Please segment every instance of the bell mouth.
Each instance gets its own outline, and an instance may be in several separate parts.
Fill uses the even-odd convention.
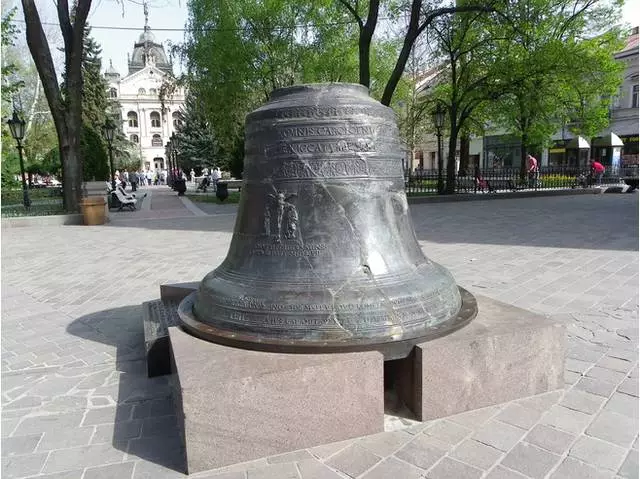
[[[369,89],[361,84],[353,83],[341,83],[335,82],[333,83],[324,83],[302,84],[279,88],[274,90],[270,94],[269,99],[272,100],[296,94],[315,94],[329,91],[333,94],[338,94],[342,93],[346,94],[369,97]]]
[[[194,312],[198,291],[193,292],[179,304],[178,313],[183,328],[193,336],[222,345],[245,349],[269,352],[303,354],[341,353],[374,350],[381,352],[386,360],[402,359],[408,356],[415,345],[447,335],[465,326],[475,318],[478,311],[476,299],[470,292],[459,286],[458,288],[462,302],[459,312],[449,319],[436,325],[426,326],[422,332],[415,336],[404,338],[400,335],[362,339],[343,338],[332,340],[324,338],[320,339],[307,338],[301,339],[282,338],[249,331],[224,329],[218,326],[198,320]]]

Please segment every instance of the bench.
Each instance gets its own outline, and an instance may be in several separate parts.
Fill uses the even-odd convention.
[[[512,179],[485,179],[490,193],[498,192],[496,191],[500,190],[506,190],[515,191],[518,189]]]

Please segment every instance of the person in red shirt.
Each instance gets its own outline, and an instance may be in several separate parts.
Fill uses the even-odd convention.
[[[591,171],[592,175],[595,179],[597,185],[600,185],[602,180],[603,175],[605,171],[605,167],[599,162],[595,160],[592,160],[591,165]]]

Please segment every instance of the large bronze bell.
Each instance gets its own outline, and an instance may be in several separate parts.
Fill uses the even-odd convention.
[[[405,194],[401,152],[394,111],[369,97],[366,87],[352,84],[311,84],[274,90],[268,103],[246,116],[246,139],[242,195],[230,249],[224,262],[202,280],[200,288],[181,303],[179,313],[184,326],[192,333],[207,340],[246,348],[287,352],[326,352],[380,349],[388,360],[406,356],[415,343],[453,331],[474,318],[477,310],[474,297],[457,286],[450,272],[425,257],[416,239]]]

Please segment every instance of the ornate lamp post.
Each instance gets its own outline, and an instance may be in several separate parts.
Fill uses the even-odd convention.
[[[13,112],[12,118],[7,122],[13,137],[16,141],[19,154],[19,160],[22,180],[23,198],[23,204],[26,209],[30,208],[31,202],[29,196],[25,173],[22,149],[22,141],[24,137],[26,124],[24,120],[18,117],[18,113],[15,109]]]
[[[442,194],[444,189],[443,174],[442,176],[443,168],[442,147],[441,143],[442,133],[442,129],[444,125],[445,117],[445,111],[441,104],[438,102],[436,109],[433,113],[433,119],[434,125],[436,129],[437,143],[438,157],[438,173],[437,186],[438,194]]]
[[[103,133],[107,141],[109,153],[110,171],[112,187],[114,191],[116,187],[113,164],[113,150],[112,143],[114,139],[115,131],[115,127],[111,122],[107,122],[103,127]]]
[[[168,176],[167,179],[167,185],[171,187],[172,186],[173,178],[173,171],[171,159],[172,153],[171,148],[172,150],[172,146],[171,141],[168,141],[165,146],[165,155],[167,163]]]

